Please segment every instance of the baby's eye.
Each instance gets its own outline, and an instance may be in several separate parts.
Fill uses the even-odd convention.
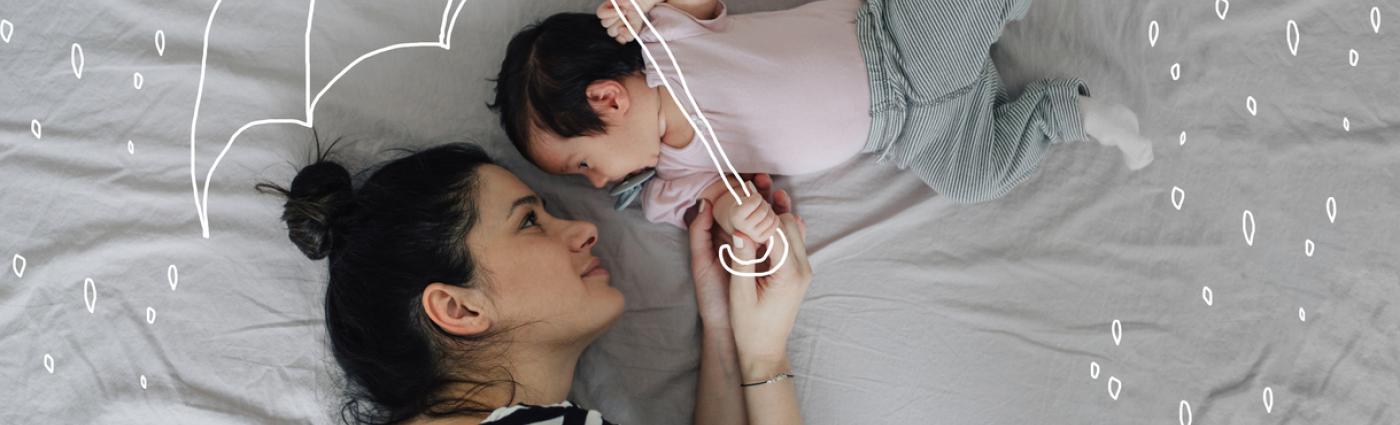
[[[579,163],[579,167],[582,169],[586,169],[590,167],[586,161],[583,161]]]

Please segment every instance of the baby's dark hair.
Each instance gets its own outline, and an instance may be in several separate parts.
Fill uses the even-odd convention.
[[[324,300],[325,324],[332,354],[345,375],[347,400],[341,407],[341,421],[350,424],[392,424],[422,415],[433,417],[486,413],[497,406],[486,406],[462,396],[498,386],[514,393],[514,381],[473,379],[492,363],[486,354],[502,344],[503,330],[467,337],[446,333],[426,316],[420,299],[426,286],[435,282],[471,288],[486,284],[465,240],[477,220],[478,169],[494,162],[480,147],[467,144],[446,144],[421,151],[383,164],[356,190],[350,172],[340,164],[321,158],[297,172],[288,189],[268,182],[256,186],[259,190],[285,196],[283,215],[291,241],[310,259],[328,258],[329,277]]]
[[[498,112],[501,124],[507,136],[522,155],[529,159],[529,131],[532,126],[549,131],[563,138],[599,134],[606,130],[604,124],[592,108],[586,97],[586,89],[591,83],[602,80],[615,80],[642,70],[644,64],[639,42],[621,44],[608,34],[595,15],[576,13],[559,13],[520,30],[510,41],[496,82],[494,102],[487,106]]]

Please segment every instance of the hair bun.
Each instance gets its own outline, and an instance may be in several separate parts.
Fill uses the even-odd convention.
[[[321,161],[304,168],[296,175],[286,193],[287,197],[282,218],[287,223],[289,239],[310,259],[320,259],[326,257],[333,245],[335,224],[353,207],[354,195],[350,173],[342,166],[330,161]]]

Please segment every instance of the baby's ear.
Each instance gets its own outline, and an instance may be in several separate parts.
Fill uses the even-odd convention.
[[[625,114],[630,106],[630,98],[626,87],[620,81],[604,79],[593,82],[587,87],[586,92],[590,105],[600,118],[607,118],[614,115]]]

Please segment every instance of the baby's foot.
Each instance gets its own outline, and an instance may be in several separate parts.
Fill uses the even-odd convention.
[[[1132,170],[1138,170],[1150,164],[1154,159],[1151,141],[1141,136],[1137,117],[1131,110],[1122,105],[1108,103],[1080,96],[1080,105],[1083,112],[1085,132],[1100,143],[1107,146],[1117,146],[1123,154],[1126,165]]]

